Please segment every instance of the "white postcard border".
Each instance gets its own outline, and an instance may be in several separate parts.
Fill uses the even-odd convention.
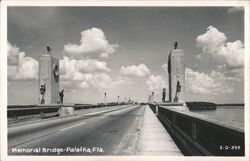
[[[84,160],[95,161],[100,160],[115,161],[119,160],[120,161],[131,160],[146,161],[163,160],[161,161],[183,160],[188,161],[213,160],[242,161],[249,160],[249,130],[250,126],[249,121],[249,100],[250,82],[249,78],[250,70],[249,41],[249,2],[240,0],[236,1],[204,1],[200,0],[192,1],[184,1],[180,0],[176,1],[146,1],[148,0],[142,1],[112,1],[63,1],[59,0],[51,1],[46,0],[42,1],[37,0],[29,1],[23,0],[17,1],[1,1],[1,37],[0,72],[0,90],[1,124],[1,160],[6,161],[4,160],[12,161],[21,160],[30,161],[35,159],[38,160],[58,160],[62,161],[71,160]],[[202,157],[187,157],[189,156],[181,157],[159,156],[89,156],[46,156],[8,156],[7,153],[7,51],[7,6],[74,6],[141,6],[143,7],[150,6],[154,7],[159,6],[169,6],[191,7],[198,6],[243,6],[245,9],[245,23],[244,27],[245,31],[244,35],[245,59],[244,82],[245,90],[244,92],[245,106],[245,157],[208,157],[210,156]]]

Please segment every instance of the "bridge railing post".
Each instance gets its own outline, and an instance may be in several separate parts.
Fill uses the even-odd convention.
[[[197,139],[197,124],[193,119],[192,122],[192,130],[191,134],[192,132],[192,137],[193,139]]]
[[[155,115],[158,116],[158,105],[156,105],[156,110]]]

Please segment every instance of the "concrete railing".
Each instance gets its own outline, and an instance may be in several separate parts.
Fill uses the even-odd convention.
[[[188,111],[184,111],[174,108],[169,107],[165,107],[154,104],[150,104],[151,109],[155,112],[159,111],[157,115],[159,119],[160,119],[164,126],[173,138],[177,144],[180,149],[187,155],[202,155],[225,156],[244,156],[245,152],[244,135],[244,130],[240,128],[234,127],[227,124],[224,124],[218,121],[209,119],[205,116]]]
[[[41,115],[42,118],[44,116],[42,115],[51,114],[55,113],[55,116],[58,116],[59,109],[62,107],[73,107],[75,111],[76,110],[81,110],[95,108],[107,107],[121,105],[125,105],[129,103],[118,103],[120,104],[114,103],[108,103],[107,105],[101,104],[93,105],[89,104],[85,104],[81,105],[82,104],[77,105],[63,104],[64,105],[58,104],[44,105],[40,104],[36,105],[8,105],[7,110],[7,117],[10,118],[17,118],[21,116],[36,115]]]
[[[22,116],[33,115],[42,115],[48,113],[57,113],[60,107],[60,105],[51,105],[47,106],[43,105],[11,105],[7,107],[7,117],[10,118],[17,118]]]

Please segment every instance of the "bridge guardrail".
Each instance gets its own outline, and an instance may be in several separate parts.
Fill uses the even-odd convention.
[[[10,118],[17,118],[21,116],[34,115],[41,115],[48,113],[57,113],[60,106],[58,105],[52,105],[48,106],[40,105],[11,105],[7,107],[7,117]]]
[[[156,110],[156,106],[158,106],[158,117],[166,128],[170,134],[181,148],[189,155],[203,155],[226,156],[244,156],[245,154],[244,134],[244,130],[239,128],[233,127],[229,125],[224,124],[214,120],[208,120],[210,119],[200,117],[196,114],[192,112],[186,111],[182,111],[177,109],[165,107],[154,104],[150,104],[151,109],[155,112]]]
[[[99,108],[107,106],[107,107],[119,105],[125,105],[125,103],[108,103],[107,105],[101,104],[93,104],[95,105],[89,104],[78,104],[74,105],[66,104],[60,105],[62,104],[41,105],[43,104],[33,105],[8,105],[7,108],[7,117],[10,118],[17,118],[22,116],[35,115],[39,115],[43,116],[44,114],[51,113],[55,113],[55,115],[56,117],[60,107],[74,107],[75,110],[81,110],[93,108]]]

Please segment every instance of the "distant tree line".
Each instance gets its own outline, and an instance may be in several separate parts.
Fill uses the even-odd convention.
[[[244,103],[228,103],[226,104],[215,104],[218,106],[244,106]]]
[[[214,110],[216,109],[216,105],[215,103],[207,102],[186,102],[186,104],[191,111],[194,110]]]

